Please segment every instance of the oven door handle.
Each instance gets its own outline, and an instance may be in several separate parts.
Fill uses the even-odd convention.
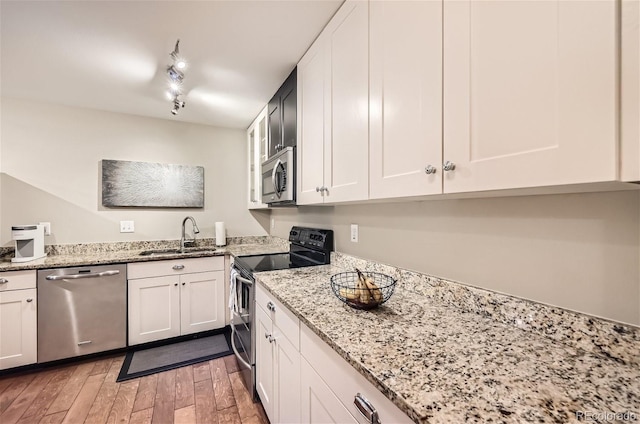
[[[232,327],[231,341],[232,349],[238,361],[240,361],[246,368],[250,369],[253,367],[249,363],[245,361],[239,353],[235,345],[235,329]]]
[[[253,282],[250,280],[240,276],[241,275],[236,275],[235,278],[245,284],[250,285],[248,286],[253,286]]]

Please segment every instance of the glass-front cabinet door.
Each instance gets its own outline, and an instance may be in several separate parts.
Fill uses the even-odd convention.
[[[265,208],[268,206],[262,203],[261,198],[262,189],[261,168],[261,163],[267,159],[268,155],[268,136],[267,132],[268,128],[267,124],[268,120],[267,111],[267,107],[265,107],[250,126],[247,131],[248,149],[248,209],[254,209]]]

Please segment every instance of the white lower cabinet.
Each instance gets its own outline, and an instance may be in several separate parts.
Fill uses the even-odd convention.
[[[303,358],[302,374],[303,410],[302,423],[323,422],[358,422],[363,424],[371,422],[363,416],[355,404],[356,396],[366,399],[375,409],[381,423],[409,423],[413,421],[323,341],[304,325],[300,326],[300,351]],[[347,415],[335,404],[334,397],[346,411],[353,420],[349,420]],[[312,370],[304,370],[308,365]],[[333,398],[325,391],[329,390]]]
[[[150,262],[128,264],[128,305],[129,327],[129,345],[137,344],[225,327],[225,292],[224,257],[208,257],[187,259]]]
[[[301,406],[302,410],[301,423],[357,423],[356,419],[353,417],[329,387],[316,372],[310,364],[303,358],[301,361]]]
[[[305,325],[301,325],[298,318],[258,284],[256,291],[256,388],[266,413],[271,423],[370,423],[353,403],[358,394],[373,405],[382,423],[412,423],[411,419],[405,414]]]
[[[37,310],[36,271],[18,271],[12,272],[0,273],[0,369],[6,369],[35,363],[37,359]]]
[[[256,293],[256,388],[270,422],[275,423],[300,423],[300,354],[298,349],[299,325],[298,319],[258,286]],[[278,322],[283,322],[285,330],[278,327]],[[295,340],[290,340],[289,336]]]

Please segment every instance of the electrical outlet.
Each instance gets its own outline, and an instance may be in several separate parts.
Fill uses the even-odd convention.
[[[51,234],[51,223],[49,222],[40,222],[37,224],[45,226],[44,227],[44,235],[46,236],[50,236]]]
[[[120,232],[123,233],[133,233],[134,231],[134,221],[120,221]]]
[[[358,224],[351,224],[351,236],[350,238],[351,242],[358,242],[359,234],[359,229]]]

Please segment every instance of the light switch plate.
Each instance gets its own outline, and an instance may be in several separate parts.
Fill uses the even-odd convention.
[[[359,229],[358,224],[351,224],[351,236],[350,238],[351,242],[358,242],[359,234]]]
[[[123,233],[133,233],[134,231],[134,221],[120,221],[120,232]]]

